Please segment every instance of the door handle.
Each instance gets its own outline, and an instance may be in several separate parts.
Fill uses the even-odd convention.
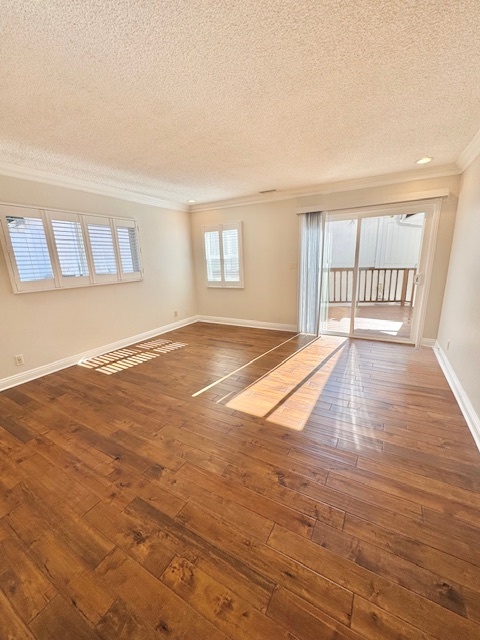
[[[419,285],[423,284],[423,274],[416,274],[414,278],[414,283],[415,285]]]

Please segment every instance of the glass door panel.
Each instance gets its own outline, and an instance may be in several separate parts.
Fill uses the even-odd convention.
[[[390,339],[398,341],[410,341],[415,301],[415,279],[420,259],[425,218],[425,213],[406,214],[362,218],[359,246],[358,269],[353,336]]]
[[[331,332],[343,335],[350,335],[351,331],[352,309],[352,303],[354,299],[355,281],[355,264],[358,220],[352,217],[341,219],[337,217],[333,219],[327,216],[325,230],[322,293],[322,329],[327,332]]]

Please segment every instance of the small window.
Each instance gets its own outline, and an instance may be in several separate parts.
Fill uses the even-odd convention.
[[[207,286],[212,287],[222,287],[243,288],[242,244],[241,223],[219,225],[203,228],[204,236],[204,245],[206,268],[207,282]]]
[[[86,215],[77,213],[46,211],[27,207],[0,205],[0,241],[5,251],[9,273],[15,293],[128,281],[142,279],[141,254],[138,238],[138,230],[135,220]]]

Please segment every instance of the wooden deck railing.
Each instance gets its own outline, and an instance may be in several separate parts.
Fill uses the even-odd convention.
[[[416,273],[416,268],[378,268],[364,267],[359,269],[358,278],[358,302],[396,302],[405,305],[413,306],[415,292],[414,281]],[[329,274],[329,303],[348,303],[352,302],[353,282],[353,268],[332,268]]]

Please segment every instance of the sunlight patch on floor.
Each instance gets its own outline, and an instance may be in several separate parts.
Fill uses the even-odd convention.
[[[265,352],[254,358],[240,367],[231,372],[210,384],[201,389],[192,395],[192,397],[197,397],[207,391],[208,391],[251,365],[265,356],[293,340],[297,338],[299,334],[295,334],[295,335]]]
[[[244,412],[257,417],[264,417],[267,421],[296,430],[303,429],[313,409],[317,405],[324,386],[342,354],[342,347],[348,339],[341,337],[325,336],[318,339],[280,365],[238,394],[226,404],[228,408]]]

